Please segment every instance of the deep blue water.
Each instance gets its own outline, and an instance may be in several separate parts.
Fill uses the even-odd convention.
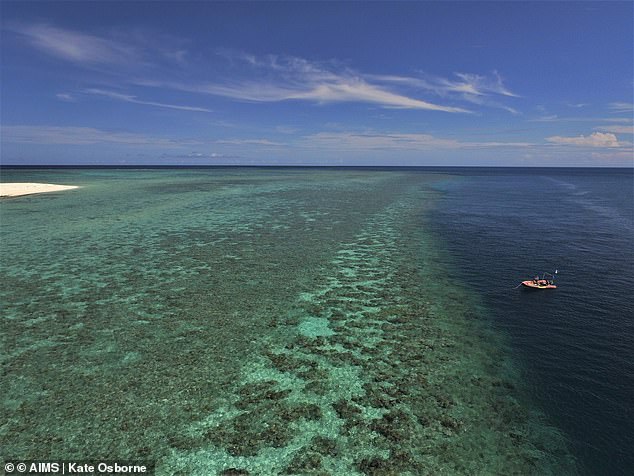
[[[457,179],[445,182],[439,187],[441,198],[432,218],[434,230],[450,251],[455,274],[481,295],[495,326],[506,333],[526,381],[536,401],[552,422],[566,434],[583,474],[602,475],[634,474],[634,270],[634,187],[632,170],[550,169],[538,170],[476,169],[459,171]],[[514,289],[520,280],[559,269],[556,290],[542,291]]]

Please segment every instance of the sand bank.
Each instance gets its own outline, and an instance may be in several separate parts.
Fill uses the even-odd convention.
[[[25,195],[41,193],[61,191],[79,188],[78,186],[52,184],[36,183],[0,183],[0,197],[15,197]]]

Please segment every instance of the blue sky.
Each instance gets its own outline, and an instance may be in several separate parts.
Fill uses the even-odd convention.
[[[1,88],[1,164],[148,164],[399,165],[592,166],[632,166],[634,65],[633,2],[230,2],[17,2],[1,1],[2,79]]]

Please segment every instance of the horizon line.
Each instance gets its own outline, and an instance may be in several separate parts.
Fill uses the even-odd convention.
[[[346,168],[377,168],[390,169],[394,168],[413,169],[427,168],[432,169],[461,168],[461,169],[470,168],[525,169],[634,169],[634,164],[630,166],[614,166],[592,165],[577,166],[519,165],[343,165],[339,164],[329,165],[300,164],[294,165],[264,164],[195,164],[91,164],[0,164],[0,169],[5,168],[43,169],[50,168],[117,168],[121,169],[132,168],[136,169],[169,168],[337,168],[341,169]]]

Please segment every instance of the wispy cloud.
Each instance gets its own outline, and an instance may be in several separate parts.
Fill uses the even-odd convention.
[[[330,148],[340,150],[409,150],[424,151],[444,149],[467,149],[500,148],[506,147],[513,148],[521,148],[528,147],[534,144],[523,142],[479,142],[461,141],[439,137],[428,134],[416,133],[402,133],[368,132],[363,133],[349,132],[322,132],[303,137],[300,142],[300,146],[307,147]]]
[[[616,134],[634,134],[634,125],[606,125],[604,126],[600,126],[595,128],[595,129]]]
[[[90,127],[14,125],[10,126],[2,126],[2,141],[7,143],[44,144],[87,145],[105,143],[132,146],[157,147],[158,148],[200,144],[199,141],[175,139],[123,132],[102,130]]]
[[[188,153],[177,154],[171,153],[164,153],[160,155],[160,158],[165,159],[178,159],[186,161],[197,162],[208,160],[212,160],[214,161],[228,159],[239,159],[243,158],[242,156],[225,154],[214,152],[209,153],[203,152],[190,152]]]
[[[134,30],[111,30],[103,32],[99,35],[63,28],[46,23],[11,23],[5,26],[5,30],[14,33],[24,40],[24,43],[50,56],[88,68],[99,69],[115,75],[131,69],[137,70],[158,65],[186,66],[189,53],[184,46],[185,40],[164,35],[154,31]]]
[[[468,100],[473,100],[475,96],[479,96],[498,95],[510,97],[518,97],[520,96],[510,91],[503,83],[502,78],[497,71],[493,71],[490,76],[468,73],[455,73],[455,77],[459,78],[454,80],[437,77],[433,79],[436,89],[442,92],[460,93]]]
[[[413,150],[458,148],[460,143],[454,140],[438,138],[428,134],[379,133],[373,132],[360,133],[350,132],[321,132],[304,137],[300,142],[302,146],[324,148],[330,148],[340,150],[383,150],[388,149],[397,150]]]
[[[69,102],[75,102],[76,100],[74,96],[72,94],[68,93],[58,93],[57,95],[56,93],[56,98],[60,100],[60,101]]]
[[[27,44],[51,56],[88,68],[104,71],[124,83],[180,90],[253,102],[303,101],[320,104],[333,103],[362,103],[384,108],[435,111],[450,113],[472,113],[472,109],[461,104],[466,103],[502,108],[516,115],[516,109],[492,99],[492,97],[517,97],[506,86],[497,71],[487,75],[458,72],[453,78],[384,76],[360,72],[334,61],[319,62],[290,56],[276,55],[257,56],[230,50],[220,50],[215,57],[207,58],[206,64],[214,65],[214,78],[211,82],[201,70],[187,61],[189,54],[183,44],[184,40],[169,42],[156,33],[113,31],[103,32],[99,35],[66,29],[44,23],[11,25],[9,29],[24,38]],[[118,100],[153,106],[195,111],[209,111],[202,108],[147,101],[131,95],[104,91],[98,93]],[[147,79],[150,71],[162,80]],[[154,68],[168,63],[176,68]]]
[[[606,122],[621,123],[632,123],[633,119],[631,118],[603,118],[599,120]]]
[[[545,115],[537,118],[529,119],[528,118],[528,122],[557,122],[567,120],[575,120],[573,119],[560,118],[557,114],[551,114],[549,115]]]
[[[194,82],[142,80],[135,81],[139,85],[172,88],[190,92],[220,96],[251,102],[307,101],[317,103],[354,102],[372,104],[383,108],[428,110],[455,113],[467,113],[472,112],[462,107],[440,104],[408,95],[372,80],[372,77],[332,63],[317,63],[300,58],[270,55],[263,57],[223,51],[222,56],[240,64],[246,68],[234,70],[230,79],[211,82],[200,81]],[[262,79],[252,80],[254,76]]]
[[[224,145],[249,145],[264,146],[275,147],[286,146],[286,144],[279,142],[272,141],[268,139],[262,138],[255,139],[223,139],[214,141],[214,143]]]
[[[511,97],[518,97],[520,96],[512,92],[504,85],[501,77],[497,71],[494,71],[488,76],[470,73],[466,73],[458,72],[454,73],[455,79],[445,78],[437,76],[421,73],[422,77],[415,77],[392,75],[369,75],[373,79],[384,82],[398,83],[421,89],[429,90],[433,91],[439,95],[446,95],[452,93],[458,93],[470,96],[474,96],[499,95]]]
[[[529,122],[596,122],[625,123],[631,123],[633,119],[626,118],[594,117],[590,116],[582,117],[561,117],[555,114],[552,114],[526,120]]]
[[[595,132],[587,136],[582,135],[574,137],[551,136],[546,139],[550,143],[583,147],[594,147],[613,148],[620,147],[621,145],[614,134],[610,133]]]
[[[311,89],[291,94],[288,99],[306,99],[321,102],[358,102],[373,103],[388,108],[419,109],[449,112],[469,112],[464,108],[443,106],[419,99],[412,98],[407,96],[386,90],[378,86],[370,84],[361,78],[355,78],[343,78],[334,82],[314,85]]]
[[[34,47],[49,54],[68,61],[79,63],[93,63],[120,64],[138,59],[138,52],[132,46],[114,40],[70,30],[60,28],[46,24],[33,24],[31,25],[13,25],[9,29],[21,35]]]
[[[631,166],[633,163],[633,151],[631,147],[629,150],[625,149],[611,150],[607,152],[602,151],[600,152],[592,152],[591,157],[595,159],[599,160],[603,162],[612,163],[616,166]]]
[[[325,81],[317,78],[304,78],[304,81],[296,80],[291,83],[282,81],[281,83],[252,81],[233,82],[229,84],[207,83],[192,84],[188,83],[166,82],[143,82],[143,84],[167,87],[191,92],[221,96],[249,102],[275,102],[297,100],[303,100],[317,103],[356,102],[372,104],[385,108],[402,109],[414,109],[438,111],[453,113],[468,113],[472,111],[459,107],[445,106],[406,96],[369,83],[359,77],[340,76]]]
[[[613,102],[608,105],[608,106],[611,111],[615,113],[632,113],[634,110],[634,105],[633,103],[621,102]]]
[[[186,111],[205,112],[212,112],[210,109],[190,106],[169,104],[157,102],[140,100],[136,96],[98,89],[91,88],[83,91],[84,93],[102,96],[112,99],[136,104],[153,106],[157,107],[180,110]]]
[[[520,114],[517,110],[492,98],[499,97],[520,97],[505,86],[502,78],[497,71],[493,71],[489,76],[470,73],[454,72],[454,78],[447,78],[421,73],[421,77],[415,77],[392,75],[369,75],[374,80],[380,82],[400,85],[420,90],[428,91],[444,98],[448,97],[469,102],[474,104],[503,109],[513,114]]]

